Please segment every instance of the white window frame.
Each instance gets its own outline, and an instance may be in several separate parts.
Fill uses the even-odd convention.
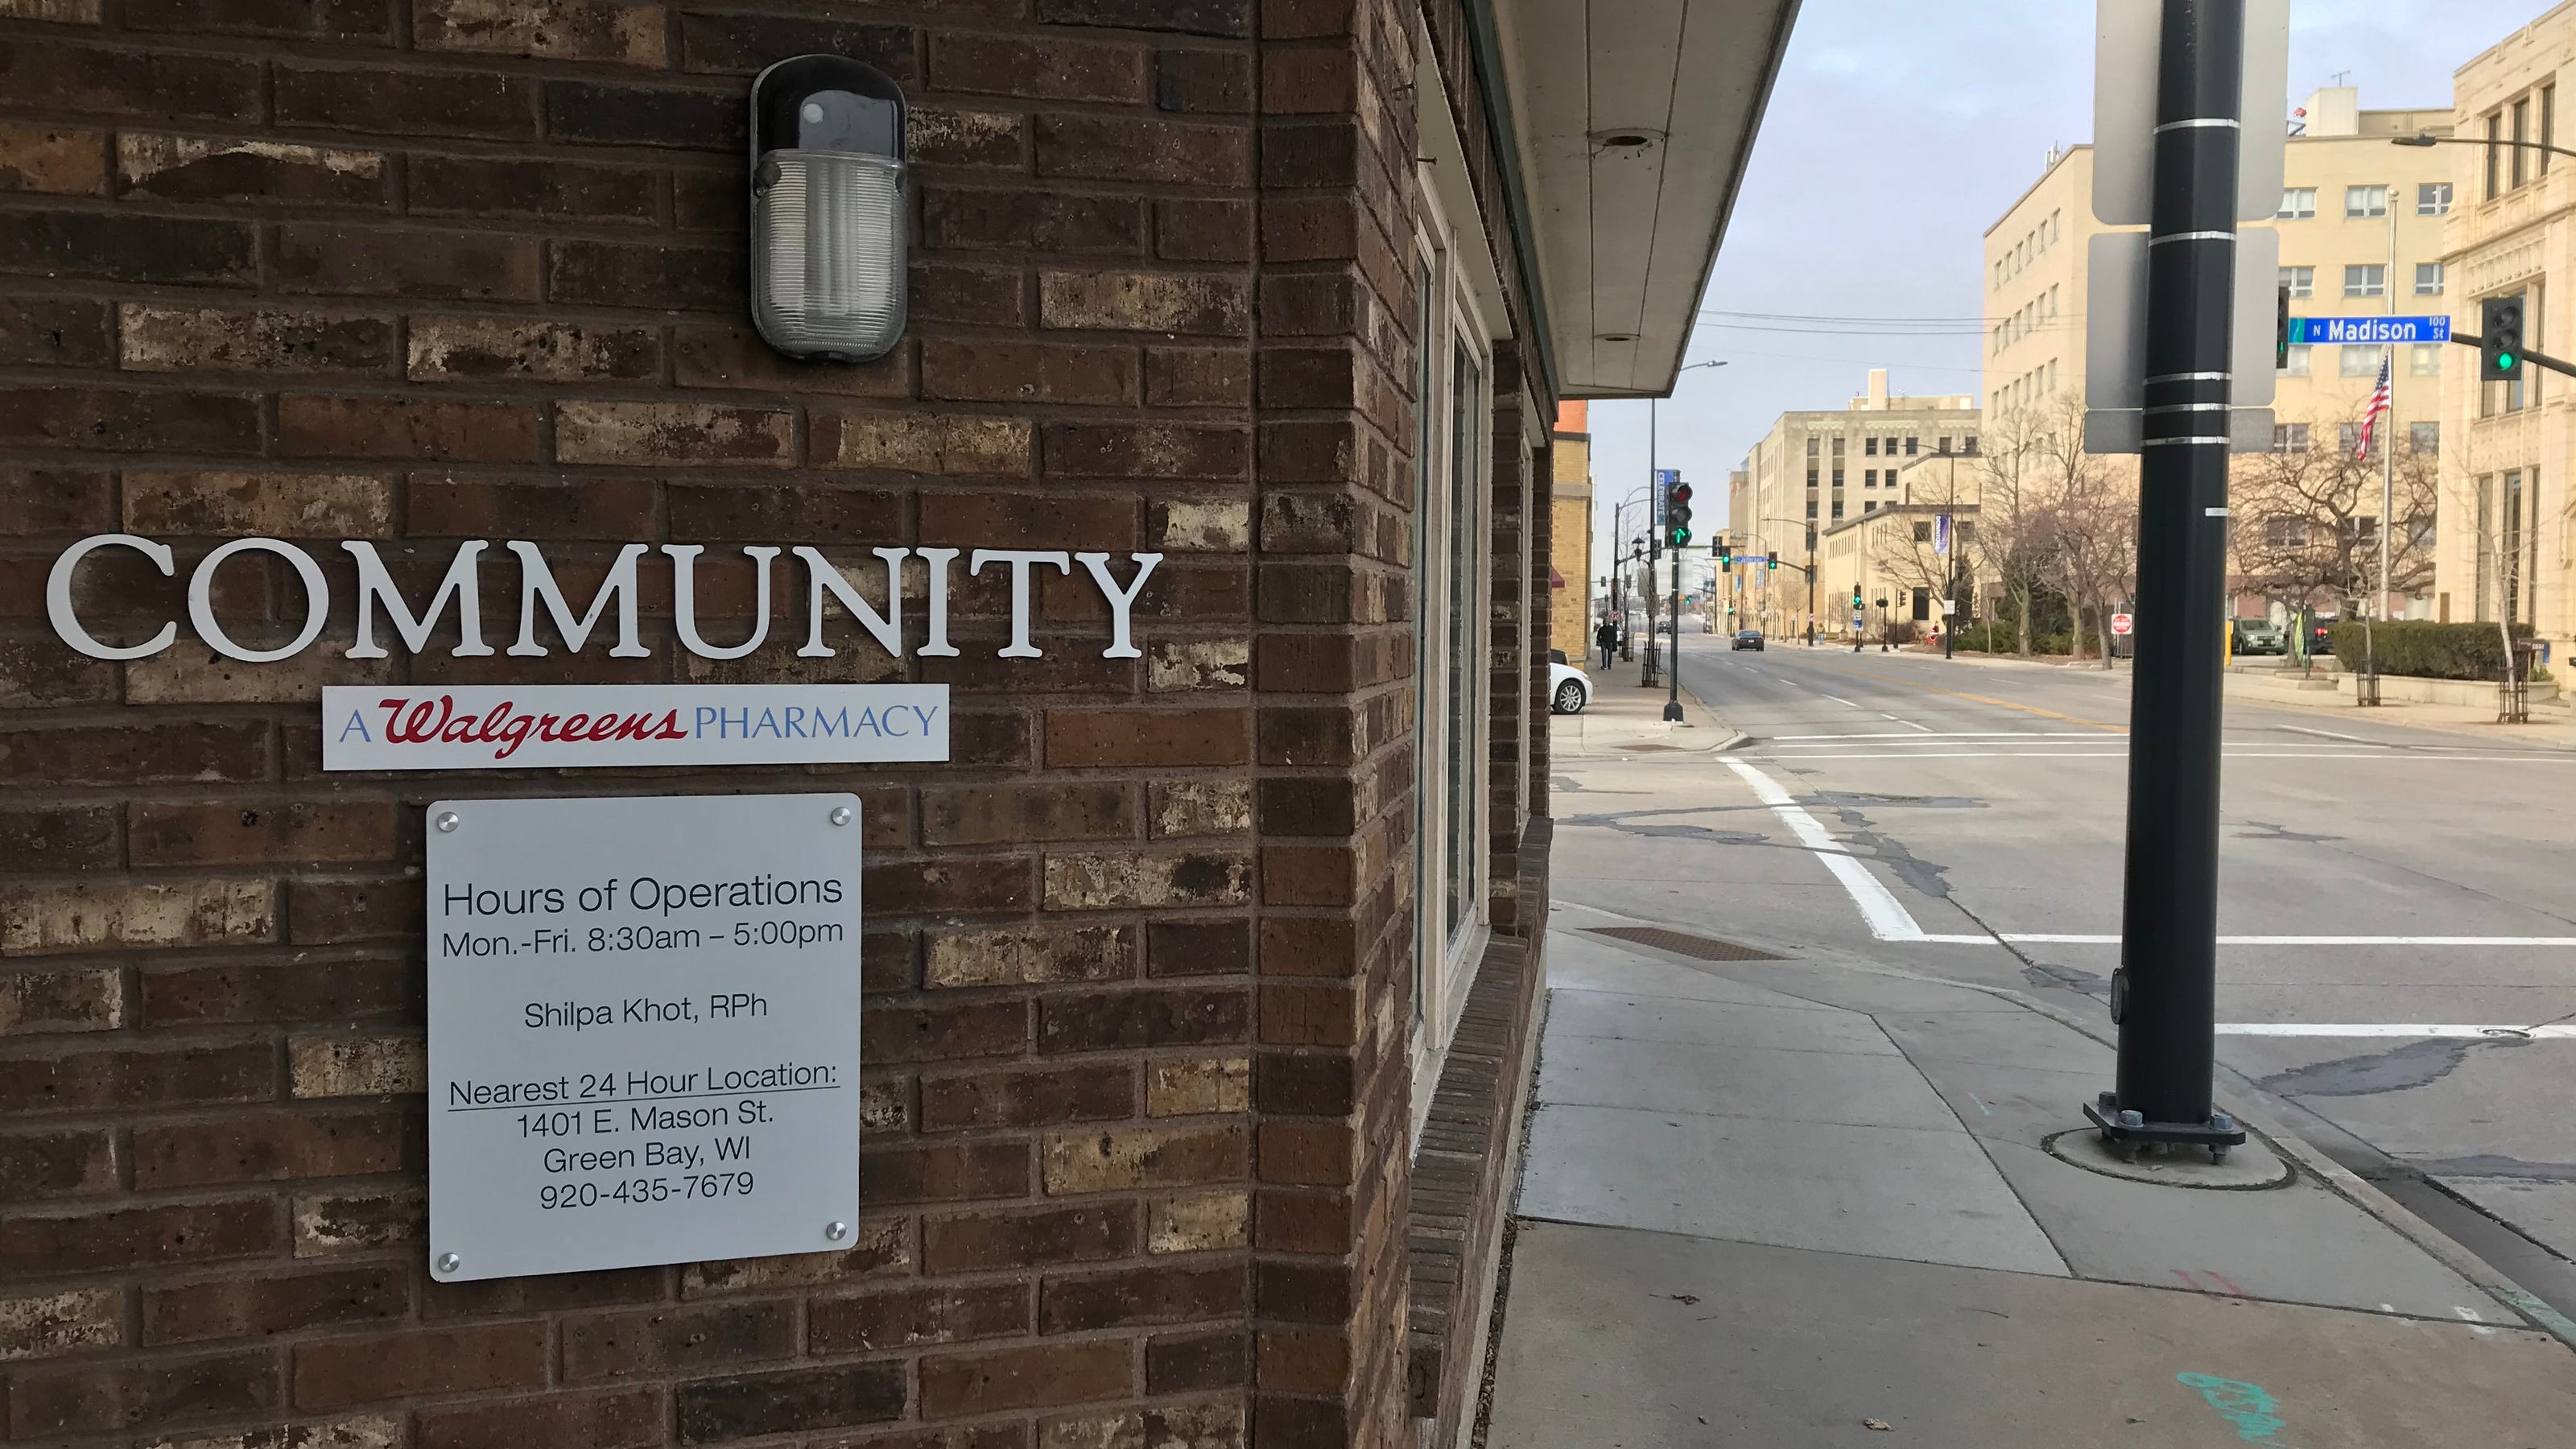
[[[1486,642],[1471,640],[1462,707],[1452,691],[1450,677],[1458,521],[1450,505],[1458,438],[1455,357],[1463,344],[1478,374],[1470,416],[1472,519],[1470,599],[1459,613],[1477,630],[1489,619],[1492,584],[1493,371],[1491,333],[1472,290],[1459,275],[1456,247],[1482,244],[1481,237],[1452,226],[1427,163],[1417,177],[1416,255],[1431,260],[1430,335],[1419,339],[1431,396],[1416,400],[1426,421],[1418,437],[1427,445],[1417,473],[1414,559],[1417,692],[1415,756],[1414,935],[1417,989],[1412,1034],[1414,1085],[1411,1120],[1417,1139],[1490,932],[1491,686]],[[1461,719],[1474,736],[1468,745],[1466,884],[1470,903],[1461,924],[1449,924],[1451,873],[1448,854],[1457,805],[1447,779],[1451,740]]]
[[[2279,268],[2277,285],[2286,287],[2292,299],[2312,298],[2314,294],[2314,279],[2315,267],[2311,265],[2284,265]]]
[[[2377,344],[2347,344],[2338,347],[2338,376],[2345,378],[2367,378],[2376,379],[2381,361],[2382,347]]]
[[[2391,198],[2387,184],[2355,185],[2346,187],[2344,214],[2347,219],[2377,219],[2386,217]]]
[[[2312,375],[2312,361],[2313,345],[2295,344],[2287,347],[2285,360],[2279,371],[2280,376],[2306,377]]]
[[[2416,263],[2413,291],[2417,296],[2442,295],[2446,286],[2446,264],[2440,261]]]
[[[2373,298],[2387,295],[2388,278],[2386,262],[2361,264],[2348,264],[2344,267],[2343,296],[2351,298]],[[2374,271],[2378,276],[2375,284],[2370,280]]]
[[[2285,188],[2280,208],[2275,215],[2277,220],[2313,219],[2316,214],[2315,210],[2317,189],[2313,187]]]
[[[2454,195],[2454,183],[2446,181],[2419,183],[2415,214],[2422,216],[2445,216],[2452,210]]]

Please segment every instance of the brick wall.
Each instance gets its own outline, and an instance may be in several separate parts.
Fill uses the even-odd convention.
[[[816,1444],[937,1449],[1402,1442],[1412,827],[1411,444],[1411,19],[1386,0],[968,0],[892,5],[590,0],[0,0],[0,1443],[310,1446]],[[442,1285],[424,1267],[420,806],[441,795],[856,789],[868,821],[863,1220],[849,1252]],[[649,618],[650,657],[343,659],[346,617],[295,660],[242,665],[193,642],[126,665],[74,655],[44,625],[43,573],[69,539],[122,528],[172,542],[187,565],[233,535],[308,539],[349,611],[337,539],[370,538],[420,599],[464,538],[541,540],[569,588],[629,541],[698,541],[706,634],[739,638],[753,598],[740,544],[1036,546],[1165,552],[1138,608],[1139,661],[1101,659],[1105,619],[1085,580],[1044,581],[1039,660],[1002,660],[1007,585],[955,577],[957,658],[892,660],[859,634],[820,662],[781,639],[733,662],[686,657]],[[322,683],[901,680],[957,691],[949,766],[555,776],[322,774],[315,697]],[[742,109],[749,72],[808,49],[851,53],[893,73],[916,102],[913,328],[896,353],[864,368],[785,363],[743,323]],[[176,583],[102,555],[81,575],[83,616],[136,638],[183,612]],[[215,606],[245,642],[277,637],[303,610],[291,572],[226,568]],[[1497,725],[1526,711],[1517,665],[1497,656]],[[1545,623],[1497,619],[1497,649],[1527,659]],[[483,577],[496,612],[516,600],[506,554]],[[1525,490],[1532,460],[1516,447],[1497,470]]]

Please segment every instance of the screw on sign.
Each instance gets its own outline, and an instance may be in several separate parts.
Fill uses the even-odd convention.
[[[2126,613],[2114,613],[2111,617],[2111,633],[2115,636],[2126,637],[2133,633],[2133,615]]]

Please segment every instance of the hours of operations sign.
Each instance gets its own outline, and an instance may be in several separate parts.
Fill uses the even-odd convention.
[[[441,1282],[833,1249],[852,1241],[858,1209],[860,986],[860,802],[850,794],[440,801],[427,809],[428,1035],[431,1269]]]

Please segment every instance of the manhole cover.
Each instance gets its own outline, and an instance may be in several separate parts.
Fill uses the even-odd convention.
[[[1752,961],[1789,959],[1765,951],[1733,942],[1656,927],[1611,927],[1607,928],[1588,928],[1589,932],[1636,944],[1710,961]]]

